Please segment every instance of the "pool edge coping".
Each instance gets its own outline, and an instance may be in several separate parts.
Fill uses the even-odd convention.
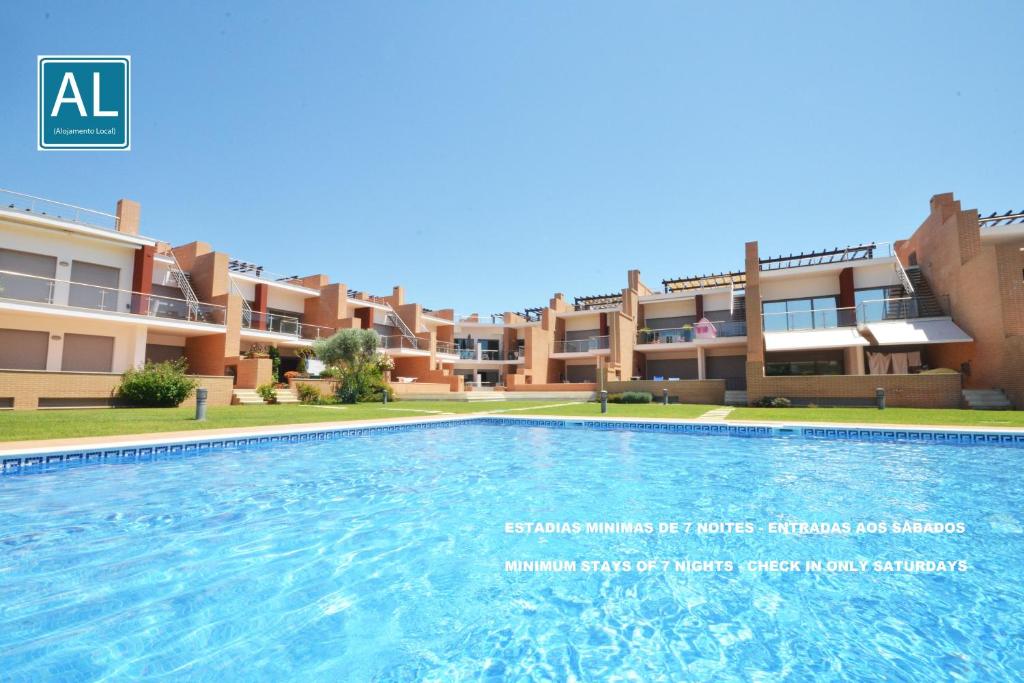
[[[870,433],[879,436],[906,434],[1004,436],[1024,440],[1024,428],[1001,428],[924,425],[898,425],[867,423],[679,419],[675,418],[633,418],[590,416],[538,415],[515,415],[503,413],[468,413],[417,417],[405,417],[211,429],[86,437],[76,439],[40,440],[39,445],[8,448],[0,444],[0,459],[5,458],[57,455],[93,449],[128,449],[193,444],[226,439],[299,435],[319,432],[384,428],[406,425],[424,425],[476,421],[551,422],[632,425],[675,425],[692,427],[694,431],[708,433],[728,433],[728,427],[767,430],[766,436],[790,436],[805,437],[803,430]],[[907,439],[919,444],[920,440]]]

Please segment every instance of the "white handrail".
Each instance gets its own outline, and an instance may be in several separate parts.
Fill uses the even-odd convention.
[[[34,212],[36,202],[41,202],[51,205],[64,207],[75,211],[74,217],[65,219],[63,216],[56,216],[61,219],[105,229],[112,229],[116,230],[119,223],[119,219],[116,215],[63,202],[46,198],[15,191],[4,188],[0,188],[0,193],[29,200],[29,210]],[[103,225],[88,223],[79,219],[79,216],[82,212],[112,219],[114,223],[113,228]]]
[[[148,317],[165,317],[172,318],[172,316],[160,316],[151,304],[163,302],[183,304],[186,312],[185,320],[192,321],[207,322],[202,319],[204,310],[222,313],[226,310],[224,306],[200,302],[199,307],[194,309],[188,300],[158,294],[141,292],[67,280],[33,275],[14,271],[0,270],[0,277],[5,276],[48,283],[48,294],[46,300],[26,298],[21,299],[12,296],[0,285],[0,299],[5,299],[62,306],[72,308],[107,312],[122,313],[117,308],[120,301],[116,300],[112,308],[108,308],[106,299],[107,293],[124,294],[129,295],[128,308],[135,300],[147,302],[146,313],[131,312],[132,315],[144,315]],[[98,291],[100,299],[99,306],[78,306],[70,303],[60,304],[55,301],[55,289],[57,284],[64,284],[76,288],[87,288]],[[213,324],[221,325],[226,324],[222,321]]]

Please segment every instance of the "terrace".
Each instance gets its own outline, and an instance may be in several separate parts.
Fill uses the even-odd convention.
[[[0,272],[0,300],[20,308],[29,307],[44,312],[56,312],[79,311],[131,320],[149,319],[151,325],[164,323],[211,326],[225,326],[225,308],[218,305],[165,296],[33,275],[4,270]]]
[[[574,298],[574,311],[597,311],[620,308],[622,304],[622,295],[621,294],[608,294],[577,297]]]
[[[572,358],[590,356],[605,355],[610,352],[609,335],[599,335],[582,339],[562,340],[554,341],[551,357],[558,359]]]
[[[649,329],[643,329],[637,332],[637,350],[665,350],[669,348],[682,347],[698,344],[714,343],[718,340],[740,341],[747,336],[746,321],[715,320],[687,326],[669,328]]]
[[[90,228],[118,232],[119,218],[115,215],[58,201],[0,188],[0,197],[7,210],[19,211],[64,222],[72,223]]]
[[[242,328],[247,331],[290,338],[296,340],[315,340],[329,337],[335,332],[333,328],[304,323],[296,316],[292,316],[275,313],[263,313],[249,309],[243,310],[242,323]]]

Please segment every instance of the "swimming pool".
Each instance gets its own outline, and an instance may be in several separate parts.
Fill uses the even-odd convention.
[[[0,670],[11,679],[186,678],[325,680],[603,680],[618,676],[638,680],[735,680],[826,677],[931,680],[953,677],[1009,680],[1024,670],[1024,528],[1020,448],[695,435],[624,429],[571,429],[472,422],[324,441],[214,450],[195,457],[65,468],[0,478]],[[754,572],[744,562],[810,560],[966,561],[967,571]],[[963,522],[964,533],[822,533],[827,522]],[[642,560],[735,561],[734,571],[635,571]],[[706,533],[646,533],[645,523],[723,522]],[[575,571],[513,571],[516,561],[576,561]],[[762,532],[770,523],[803,521],[824,526],[804,535]],[[586,533],[587,521],[641,525],[611,533]],[[515,533],[536,522],[553,523],[554,532]],[[602,571],[604,562],[631,562],[632,571]],[[584,561],[596,561],[596,571],[582,571]]]

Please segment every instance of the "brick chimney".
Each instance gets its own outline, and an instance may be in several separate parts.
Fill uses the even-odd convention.
[[[120,199],[117,203],[116,215],[117,217],[117,230],[123,233],[135,235],[139,234],[139,228],[141,207],[139,203],[128,199]]]

